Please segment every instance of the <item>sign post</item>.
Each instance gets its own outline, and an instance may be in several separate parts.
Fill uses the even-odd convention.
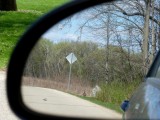
[[[72,65],[77,59],[75,55],[73,54],[75,53],[70,53],[66,58],[70,64],[69,77],[68,86],[67,90],[69,91],[71,82],[71,75],[72,69]]]

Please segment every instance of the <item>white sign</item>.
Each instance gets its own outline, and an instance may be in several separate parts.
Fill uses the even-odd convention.
[[[70,53],[66,58],[70,64],[74,63],[77,59],[75,55],[73,54],[75,53]]]

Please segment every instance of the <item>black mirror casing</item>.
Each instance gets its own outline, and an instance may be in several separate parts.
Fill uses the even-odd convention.
[[[25,106],[22,100],[21,91],[21,81],[25,64],[30,53],[32,49],[36,43],[43,33],[45,33],[49,28],[57,23],[62,20],[75,13],[92,6],[100,4],[106,2],[112,2],[115,0],[77,0],[69,3],[55,10],[53,10],[41,18],[30,27],[24,34],[20,39],[11,56],[8,67],[7,74],[7,94],[9,105],[16,115],[20,117],[20,119],[41,119],[45,120],[56,119],[82,119],[80,118],[69,118],[64,117],[47,115],[38,113],[36,113]]]

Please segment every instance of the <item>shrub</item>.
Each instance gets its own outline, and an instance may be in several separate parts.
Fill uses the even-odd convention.
[[[96,98],[97,99],[101,101],[106,102],[117,104],[121,104],[123,100],[125,100],[129,99],[132,94],[136,88],[137,88],[140,83],[141,80],[135,80],[135,81],[127,83],[123,82],[116,81],[109,83],[108,84],[104,83],[100,85],[101,89],[101,91],[97,93]]]

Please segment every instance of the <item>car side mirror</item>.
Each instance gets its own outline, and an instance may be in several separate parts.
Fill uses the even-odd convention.
[[[45,120],[60,119],[70,119],[68,120],[76,119],[80,119],[82,118],[72,117],[68,116],[68,117],[53,115],[48,115],[41,113],[36,112],[30,109],[25,105],[23,100],[22,97],[21,88],[22,78],[27,59],[33,48],[38,41],[41,36],[48,30],[59,22],[72,15],[80,11],[93,6],[96,5],[106,2],[112,2],[115,0],[76,0],[78,1],[73,1],[55,10],[53,10],[41,18],[30,27],[24,34],[20,39],[11,56],[10,61],[8,66],[7,77],[7,95],[9,103],[10,106],[13,112],[22,119],[41,119]],[[46,98],[42,100],[46,101]]]

